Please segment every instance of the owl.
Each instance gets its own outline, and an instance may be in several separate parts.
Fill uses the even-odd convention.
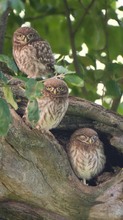
[[[48,131],[52,129],[57,127],[63,118],[67,110],[68,106],[68,89],[67,85],[63,80],[56,78],[58,77],[53,77],[48,79],[44,82],[43,94],[44,95],[39,98],[37,98],[38,107],[39,111],[39,119],[36,124],[35,127],[42,130]],[[26,121],[28,121],[28,107],[27,105],[26,114]]]
[[[103,169],[105,165],[106,159],[104,152],[103,145],[99,138],[97,133],[95,130],[88,128],[82,128],[77,130],[72,134],[68,146],[68,156],[73,170],[79,179],[82,179],[84,184],[86,184],[86,180],[89,180],[98,175]]]
[[[54,75],[54,70],[55,72],[54,66],[55,62],[53,54],[50,46],[49,43],[41,38],[36,30],[30,27],[20,27],[14,32],[13,37],[13,56],[16,63],[20,71],[21,71],[26,74],[29,78],[47,78],[49,74],[50,75]]]

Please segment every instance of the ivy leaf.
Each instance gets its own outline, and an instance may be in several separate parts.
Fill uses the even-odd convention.
[[[13,97],[13,94],[11,89],[9,85],[4,85],[3,88],[4,95],[7,102],[12,105],[12,106],[16,111],[18,108],[18,106]]]
[[[7,103],[4,99],[0,98],[0,136],[5,136],[7,134],[9,127],[9,126],[12,121],[12,120],[9,108]]]
[[[0,62],[6,63],[6,64],[8,67],[10,69],[15,73],[19,72],[18,71],[17,67],[13,59],[12,59],[5,55],[0,55]]]
[[[78,75],[74,74],[69,74],[65,75],[65,78],[64,78],[66,82],[70,84],[71,85],[79,87],[83,87],[84,86],[84,82],[83,79],[81,79]]]
[[[28,118],[30,122],[34,125],[39,119],[39,114],[38,103],[36,99],[31,99],[33,100],[29,100],[31,101],[29,102],[27,110],[28,110]]]

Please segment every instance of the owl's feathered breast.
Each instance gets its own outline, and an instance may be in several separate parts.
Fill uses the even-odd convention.
[[[38,104],[40,111],[40,118],[38,122],[38,123],[42,129],[48,130],[56,127],[59,123],[63,117],[68,107],[68,100],[67,98],[63,99],[65,98],[58,99],[60,98],[43,97],[40,99],[38,99]]]
[[[62,98],[58,99],[60,98],[49,97],[45,98],[47,97],[43,97],[39,99],[36,100],[38,100],[38,104],[39,108],[41,111],[41,112],[45,110],[46,109],[47,109],[51,110],[54,117],[56,117],[55,115],[56,111],[60,113],[58,114],[62,114],[62,110],[64,112],[64,108],[65,108],[66,110],[68,106],[68,99],[66,98]],[[65,107],[63,108],[63,105]]]

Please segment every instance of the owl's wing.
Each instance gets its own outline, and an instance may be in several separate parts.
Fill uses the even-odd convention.
[[[47,41],[43,41],[42,40],[35,42],[35,45],[34,45],[36,49],[36,54],[37,58],[41,61],[40,62],[47,66],[47,70],[48,69],[53,72],[55,71],[54,64],[55,64],[55,60],[50,46],[48,42]]]

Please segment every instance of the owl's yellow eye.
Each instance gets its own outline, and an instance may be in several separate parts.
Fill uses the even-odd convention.
[[[85,142],[86,141],[86,137],[83,135],[79,135],[78,137],[77,135],[77,140],[82,141],[80,142]]]
[[[22,34],[18,34],[17,37],[21,39],[22,38],[24,38],[24,35]]]
[[[17,36],[21,38],[21,37],[24,35],[20,34]]]
[[[45,88],[47,89],[45,90],[49,91],[53,91],[53,87],[49,87],[51,86]]]
[[[63,87],[59,87],[55,89],[58,95],[59,94],[60,94],[64,92],[65,90]]]
[[[92,144],[93,140],[91,140],[91,138],[84,135],[80,135],[80,137],[79,135],[77,139],[82,142],[88,144]]]
[[[25,36],[23,34],[19,33],[17,36],[18,40],[21,41],[25,40]]]
[[[52,87],[46,87],[46,90],[50,92],[55,95],[60,93],[56,88]]]
[[[28,35],[28,39],[31,39],[35,36],[31,33],[29,34]]]
[[[62,87],[58,87],[58,91],[64,91],[64,88]]]
[[[92,136],[91,139],[92,143],[96,143],[94,142],[98,141],[98,136],[96,135]]]
[[[51,87],[46,87],[47,90],[50,91]]]
[[[85,140],[87,138],[83,135],[81,135],[80,138],[81,140]]]

